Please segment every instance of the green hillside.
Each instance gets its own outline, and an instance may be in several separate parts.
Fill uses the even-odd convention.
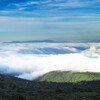
[[[68,71],[70,72],[62,71],[54,71],[50,72],[46,74],[42,77],[41,76],[40,81],[54,82],[75,82],[88,81],[96,80],[100,80],[100,73],[96,73],[82,72],[72,72]]]
[[[100,100],[100,82],[99,80],[97,81],[84,82],[74,83],[59,83],[45,82],[41,82],[31,81],[20,79],[13,77],[5,75],[0,75],[0,100]]]

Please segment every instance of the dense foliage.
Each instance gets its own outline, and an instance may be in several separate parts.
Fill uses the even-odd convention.
[[[70,72],[64,71],[54,71],[50,72],[46,74],[42,77],[41,76],[40,81],[54,82],[75,82],[88,81],[96,80],[100,80],[100,73],[96,73],[86,72],[72,72],[68,71]]]
[[[0,75],[0,100],[100,100],[100,81],[83,82],[75,83],[59,83],[43,82],[30,81],[19,79],[14,77],[8,76]]]

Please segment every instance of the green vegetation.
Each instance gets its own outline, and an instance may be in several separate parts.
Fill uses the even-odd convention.
[[[54,71],[50,72],[46,74],[42,77],[41,76],[40,81],[54,82],[75,82],[88,81],[96,80],[100,80],[100,73],[96,73],[82,72],[72,72],[68,71],[70,72],[62,71]]]
[[[99,80],[97,81],[82,82],[74,83],[60,83],[44,82],[31,81],[20,79],[13,77],[5,75],[0,75],[0,100],[100,100],[100,82]]]

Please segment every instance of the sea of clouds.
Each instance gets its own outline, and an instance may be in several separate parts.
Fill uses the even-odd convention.
[[[62,71],[72,71],[87,72],[85,71],[92,72],[100,72],[100,43],[0,43],[0,73],[4,74],[8,74],[13,75],[20,78],[31,80],[43,75],[48,72],[53,71],[59,70]]]

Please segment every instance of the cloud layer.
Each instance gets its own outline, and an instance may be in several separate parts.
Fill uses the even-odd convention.
[[[11,43],[1,43],[0,46],[0,73],[6,74],[10,74],[20,78],[29,79],[29,80],[34,79],[48,72],[56,70],[67,71],[82,71],[82,72],[86,71],[95,72],[99,72],[100,70],[100,57],[99,53],[100,48],[100,44],[92,43],[76,43],[78,44],[70,43],[21,43],[15,43],[17,44]]]

